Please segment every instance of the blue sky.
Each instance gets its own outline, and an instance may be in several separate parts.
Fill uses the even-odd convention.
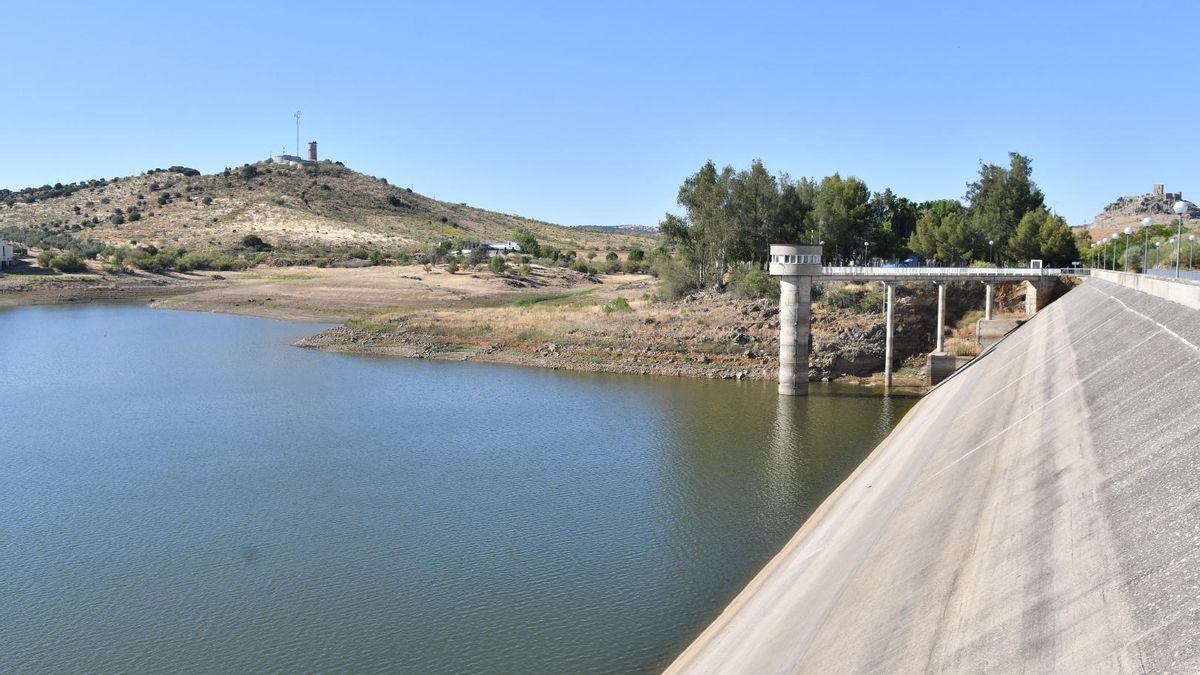
[[[653,224],[674,207],[678,185],[707,159],[741,168],[760,157],[770,170],[800,176],[857,175],[876,191],[886,187],[915,200],[962,196],[980,161],[1004,163],[1010,149],[1029,155],[1047,201],[1073,224],[1085,223],[1118,195],[1146,192],[1158,181],[1189,196],[1199,194],[1196,80],[1200,47],[1191,37],[1200,9],[1185,3],[1040,3],[1036,2],[540,3],[49,3],[8,6],[0,55],[7,75],[0,112],[0,188],[131,174],[176,163],[211,172],[295,148],[293,111],[303,110],[301,141],[319,140],[322,155],[432,196],[565,224]]]

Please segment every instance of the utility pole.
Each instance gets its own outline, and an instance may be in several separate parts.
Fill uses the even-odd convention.
[[[301,111],[297,110],[294,115],[296,122],[296,156],[299,157],[300,156],[299,149],[300,125]]]

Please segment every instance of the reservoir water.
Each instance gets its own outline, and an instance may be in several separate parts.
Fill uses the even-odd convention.
[[[373,358],[322,353],[289,346],[321,326],[123,306],[24,308],[0,312],[0,672],[197,672],[618,673],[659,671],[703,629],[916,401],[817,384],[809,398],[780,399],[773,384],[566,373],[486,364]]]

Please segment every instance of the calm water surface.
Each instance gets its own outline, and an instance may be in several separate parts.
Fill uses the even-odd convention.
[[[292,348],[289,343],[321,327],[219,315],[98,306],[79,308],[24,308],[0,313],[0,353],[5,367],[0,404],[0,672],[158,671],[495,673],[644,672],[662,668],[718,613],[915,401],[818,386],[809,399],[779,399],[772,385],[569,373],[489,365],[344,356]]]

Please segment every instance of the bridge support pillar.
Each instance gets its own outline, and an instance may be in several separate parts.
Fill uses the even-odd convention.
[[[892,387],[893,353],[894,323],[894,292],[895,284],[891,282],[884,282],[886,289],[886,316],[884,382],[886,387]]]
[[[936,346],[934,352],[941,355],[944,351],[945,308],[945,302],[946,282],[937,282],[938,292],[938,296],[936,334]]]
[[[1050,303],[1057,280],[1056,278],[1046,278],[1033,281],[1024,281],[1025,291],[1025,309],[1027,316],[1032,316]]]
[[[986,289],[985,296],[985,315],[984,320],[990,321],[992,318],[993,294],[993,290],[994,282],[985,282]]]
[[[770,250],[769,274],[780,277],[780,312],[779,395],[804,396],[808,393],[811,303],[811,290],[813,278],[822,274],[821,260],[821,248],[817,246],[771,245]]]

